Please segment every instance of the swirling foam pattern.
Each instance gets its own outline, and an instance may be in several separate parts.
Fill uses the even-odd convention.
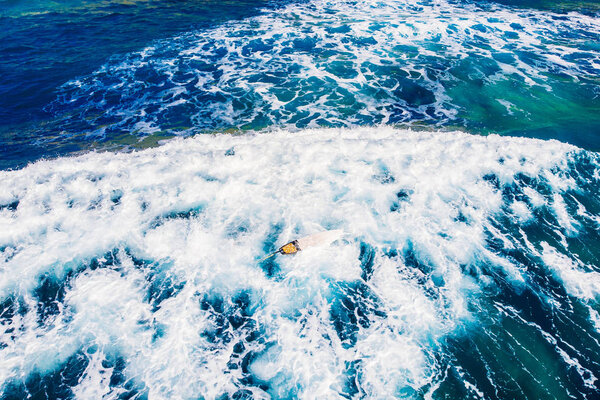
[[[173,141],[158,148],[127,154],[98,153],[35,163],[21,170],[0,173],[5,188],[0,197],[0,333],[0,379],[3,398],[245,398],[592,398],[598,394],[600,370],[599,261],[599,156],[558,142],[456,133],[421,133],[385,127],[241,135],[206,135]],[[344,229],[345,236],[330,247],[307,249],[294,256],[257,260],[290,239],[325,229]]]
[[[353,2],[332,0],[296,4],[265,11],[262,15],[154,43],[141,51],[113,59],[92,74],[65,84],[57,100],[47,107],[59,117],[59,141],[84,132],[95,140],[130,142],[126,137],[164,136],[232,129],[258,129],[275,126],[297,129],[308,127],[351,126],[381,124],[418,124],[460,126],[476,131],[555,137],[588,148],[599,148],[594,134],[600,126],[600,48],[600,19],[590,16],[514,9],[491,5],[485,6],[444,1],[367,1]]]

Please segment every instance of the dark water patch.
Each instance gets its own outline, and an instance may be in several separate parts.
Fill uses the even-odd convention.
[[[154,263],[154,260],[142,258],[138,256],[134,250],[130,248],[126,247],[122,249],[123,253],[132,261],[133,265],[137,268],[143,269]]]
[[[496,307],[503,307],[508,306],[511,314],[512,313],[527,321],[533,322],[545,332],[556,332],[557,328],[554,322],[554,314],[555,310],[553,306],[547,302],[548,294],[543,288],[537,286],[545,281],[531,281],[529,286],[518,288],[511,287],[504,283],[498,284],[499,288],[493,296]],[[502,312],[506,312],[504,308]]]
[[[501,193],[504,204],[503,211],[507,212],[509,210],[506,206],[516,201],[525,202],[529,207],[533,207],[532,206],[530,199],[523,191],[523,186],[515,182],[503,185],[501,189]]]
[[[404,265],[410,269],[414,270],[419,271],[421,276],[426,276],[430,274],[435,270],[435,266],[431,265],[426,258],[419,256],[416,250],[412,241],[407,241],[402,252],[402,258]]]
[[[285,224],[281,221],[276,223],[272,224],[264,240],[262,249],[265,256],[274,252],[285,243],[281,243],[280,237],[283,231]],[[265,273],[268,278],[279,278],[280,276],[281,268],[276,259],[278,256],[274,256],[262,261],[259,263],[260,267]]]
[[[554,213],[547,207],[541,207],[533,210],[533,215],[537,224],[525,224],[521,225],[521,229],[525,232],[529,241],[539,250],[541,250],[540,243],[545,242],[556,248],[561,249],[563,245],[561,241],[563,236],[559,235],[561,229]]]
[[[240,370],[241,374],[240,378],[236,380],[236,386],[240,387],[240,389],[237,393],[240,395],[245,395],[248,391],[248,387],[256,388],[263,392],[268,393],[272,388],[269,382],[264,381],[253,374],[250,367],[254,361],[258,358],[274,344],[268,343],[258,347],[262,350],[246,350],[242,342],[238,342],[234,347],[234,351],[237,346],[239,351],[235,351],[228,363],[228,368],[232,371]]]
[[[390,207],[390,212],[394,212],[398,211],[401,207],[403,202],[406,202],[410,200],[410,196],[412,195],[413,191],[409,189],[400,189],[396,194],[396,198],[392,203]]]
[[[43,399],[47,400],[64,399],[66,400],[75,398],[71,387],[76,386],[83,375],[89,363],[88,357],[81,350],[71,356],[54,370],[48,373],[33,372],[22,381],[10,381],[4,388],[2,395],[3,400],[32,399]]]
[[[154,218],[149,224],[149,229],[155,229],[161,226],[168,221],[173,220],[188,220],[194,218],[196,218],[202,214],[205,208],[204,204],[196,205],[196,206],[181,210],[172,210]]]
[[[4,262],[8,262],[12,259],[21,251],[23,247],[19,246],[3,245],[4,246],[0,246],[0,251],[1,257],[3,257],[4,258]]]
[[[363,360],[354,360],[352,361],[345,361],[345,374],[343,387],[343,391],[339,393],[340,396],[346,399],[364,398],[365,394],[359,386],[358,384],[360,375],[360,368]]]
[[[15,317],[22,317],[26,315],[29,310],[28,306],[23,299],[13,295],[12,295],[0,301],[0,350],[8,347],[11,342],[17,338],[17,337],[22,331],[24,329],[22,325],[16,323]]]
[[[598,200],[591,193],[587,191],[578,193],[571,191],[567,192],[562,196],[568,213],[574,226],[576,233],[566,232],[569,233],[564,239],[566,243],[566,251],[570,254],[572,258],[579,260],[581,265],[584,270],[595,270],[600,272],[600,231],[597,223],[595,219],[600,215],[589,211],[585,205],[586,214],[580,213],[580,208],[583,204],[580,200],[584,200],[588,207],[593,209],[597,208]]]
[[[119,189],[114,189],[116,190],[112,190],[110,194],[110,200],[115,206],[120,204],[122,198],[124,193],[123,190]]]
[[[267,52],[273,49],[273,45],[265,42],[260,39],[254,39],[249,41],[247,45],[243,47],[241,51],[243,56],[247,57],[254,54],[254,53]]]
[[[239,383],[245,387],[254,387],[259,389],[266,393],[267,393],[271,390],[271,386],[268,382],[264,381],[253,374],[249,367],[257,359],[261,356],[262,352],[258,351],[249,351],[242,359],[240,366],[243,374],[241,378],[239,379]],[[266,346],[264,350],[268,350],[273,344],[271,343]]]
[[[547,201],[551,200],[553,195],[554,191],[552,187],[545,177],[539,175],[535,177],[532,177],[522,173],[518,173],[513,176],[516,185],[517,185],[522,189],[528,187],[532,189],[543,197]],[[528,200],[523,200],[528,202]]]
[[[577,393],[584,398],[595,395],[597,388],[589,387],[569,361],[565,360],[558,349],[571,354],[585,368],[595,375],[599,372],[598,365],[587,362],[578,348],[585,348],[587,342],[578,342],[578,338],[571,337],[563,324],[555,324],[552,331],[546,331],[538,324],[540,315],[534,321],[528,320],[526,316],[509,305],[508,309],[503,305],[498,313],[487,309],[488,317],[484,319],[484,327],[476,332],[471,332],[470,337],[461,339],[462,343],[457,345],[453,354],[459,366],[473,377],[479,389],[483,391],[486,398],[508,398],[520,393],[527,398],[536,398],[553,396],[566,397],[570,393]],[[588,352],[593,357],[594,349]],[[563,340],[569,341],[568,346]],[[589,376],[589,372],[582,374]]]
[[[349,348],[356,344],[358,330],[367,328],[372,324],[372,320],[379,318],[385,318],[386,314],[378,297],[367,285],[361,282],[349,283],[336,282],[333,287],[335,293],[335,297],[330,304],[330,315],[331,321],[344,347]]]
[[[21,299],[13,295],[7,297],[0,302],[0,324],[4,324],[9,323],[14,317],[18,315],[23,316],[28,312],[28,308],[25,302]]]
[[[186,282],[181,280],[169,271],[171,264],[167,262],[158,265],[154,264],[149,265],[146,269],[147,273],[146,278],[149,283],[147,287],[146,301],[152,305],[153,312],[156,312],[161,306],[162,302],[177,295],[185,286]]]
[[[327,64],[326,70],[336,76],[342,79],[354,79],[358,76],[358,72],[356,70],[354,63],[351,61],[333,61]]]
[[[482,271],[488,276],[493,278],[496,283],[504,283],[513,282],[511,287],[522,289],[531,285],[536,288],[536,292],[545,293],[552,297],[562,298],[566,296],[564,285],[548,270],[540,256],[529,249],[527,242],[531,243],[537,251],[542,251],[542,241],[556,248],[562,248],[562,237],[556,233],[556,227],[550,218],[554,216],[547,210],[538,210],[534,223],[524,225],[507,213],[496,215],[489,220],[497,233],[492,233],[489,229],[484,229],[486,246],[492,252],[518,269],[518,275],[527,279],[523,282],[516,282],[519,278],[512,276],[512,272],[505,271],[494,265],[482,264]],[[496,236],[498,232],[503,238]]]
[[[413,192],[412,190],[406,189],[401,189],[396,193],[396,197],[401,201],[407,201],[410,197],[410,196]]]
[[[389,173],[390,172],[385,170],[380,173],[373,176],[373,179],[377,181],[382,184],[390,184],[395,182],[395,178]]]
[[[582,178],[580,173],[573,168],[553,172],[565,179],[573,178],[577,181],[579,188],[557,193],[550,185],[546,178],[539,176],[534,178],[521,174],[515,175],[513,183],[501,185],[495,176],[487,174],[484,178],[502,195],[503,201],[502,212],[489,219],[493,226],[513,244],[517,244],[517,249],[504,249],[506,241],[487,232],[486,234],[488,246],[500,255],[516,258],[524,264],[531,264],[522,257],[530,252],[525,239],[541,252],[543,242],[567,254],[574,254],[586,263],[595,264],[600,256],[598,246],[593,245],[600,237],[593,218],[600,207],[595,196],[590,194],[595,192],[593,173],[594,168],[591,164],[587,166],[586,176]],[[553,207],[557,201],[555,195],[563,201],[568,215],[572,222],[573,228],[563,227]],[[517,201],[524,202],[533,216],[524,222],[512,212],[511,205]],[[546,204],[538,205],[526,194],[525,189],[529,189],[542,196]],[[581,206],[585,207],[587,214],[581,214]]]
[[[376,255],[376,251],[374,247],[367,243],[361,241],[360,246],[359,260],[362,272],[361,273],[361,277],[364,281],[368,281],[371,277],[373,272],[374,263]]]
[[[492,400],[501,398],[502,394],[506,394],[506,392],[500,393],[496,393],[496,377],[493,371],[482,356],[476,343],[465,338],[450,338],[447,342],[447,346],[450,350],[449,352],[454,359],[452,362],[455,366],[449,367],[446,377],[440,384],[434,395],[435,399],[453,398],[457,396],[461,398],[476,398],[475,394],[466,386],[465,381],[475,386],[478,391],[483,392],[486,399]],[[518,389],[517,391],[511,390],[509,398],[522,398],[522,393]]]
[[[95,198],[89,201],[87,208],[88,211],[93,210],[101,209],[103,205],[103,203],[104,197],[100,194]]]
[[[456,216],[454,219],[454,221],[462,223],[469,225],[469,220],[465,214],[459,209],[457,212]]]
[[[212,343],[217,344],[228,344],[232,339],[232,334],[228,331],[229,325],[225,311],[225,307],[224,300],[218,296],[204,295],[200,301],[200,306],[203,311],[207,311],[213,326],[213,329],[209,330],[203,332],[202,336]]]
[[[146,269],[150,265],[154,263],[154,260],[149,260],[138,257],[133,249],[126,247],[119,247],[110,250],[99,256],[93,258],[86,264],[81,267],[82,270],[87,269],[92,271],[103,268],[107,268],[124,273],[122,265],[123,258],[130,260],[135,268],[142,269]]]
[[[417,107],[435,102],[435,96],[433,92],[425,87],[410,79],[402,79],[399,83],[399,88],[392,93],[398,98],[404,101],[410,106]]]
[[[120,263],[119,255],[120,249],[116,248],[106,252],[100,256],[92,258],[87,267],[93,271],[100,268],[114,268],[121,264]]]
[[[152,342],[154,343],[158,341],[162,338],[164,337],[167,332],[168,328],[167,325],[161,323],[153,322],[151,327],[153,330],[152,338]]]
[[[494,280],[494,286],[488,286],[486,290],[487,296],[494,299],[495,304],[508,306],[510,311],[516,314],[522,319],[532,323],[544,331],[554,334],[558,342],[567,341],[568,345],[564,348],[577,349],[578,354],[588,354],[587,359],[595,360],[594,354],[600,350],[600,340],[593,325],[588,317],[588,312],[580,300],[569,295],[562,280],[547,266],[541,258],[528,251],[524,242],[524,238],[515,233],[515,248],[496,250],[497,254],[520,268],[523,273],[524,282],[516,282],[500,274],[489,274]]]
[[[231,399],[236,400],[250,400],[255,398],[253,392],[247,389],[243,389],[235,392],[230,396],[225,394],[220,397],[219,396],[219,400],[223,400],[231,398]]]
[[[593,215],[600,215],[600,201],[597,196],[591,196],[587,193],[600,193],[600,181],[598,173],[600,164],[600,159],[597,154],[583,153],[578,153],[568,164],[568,171],[572,172],[569,176],[574,179],[579,190],[572,191],[572,194],[585,208],[587,212]]]
[[[6,210],[11,211],[13,212],[17,210],[19,204],[19,200],[15,200],[8,203],[2,204],[0,204],[0,212]]]
[[[465,381],[473,383],[474,379],[470,374],[466,373],[461,369],[454,367],[450,367],[445,370],[443,378],[439,386],[432,396],[433,399],[447,399],[456,398],[473,400],[478,398],[476,394],[469,390],[465,384]]]
[[[445,282],[444,276],[438,271],[436,267],[429,259],[426,255],[420,254],[414,246],[413,241],[407,241],[400,253],[395,250],[385,253],[389,258],[397,259],[399,263],[398,268],[398,272],[406,279],[417,285],[426,294],[429,299],[437,301],[445,302],[442,292]]]
[[[304,38],[298,38],[293,40],[292,43],[294,48],[298,50],[300,50],[308,52],[313,51],[317,44],[317,39],[314,37],[306,37]]]
[[[248,291],[240,291],[231,297],[227,297],[216,294],[208,294],[198,295],[201,309],[208,313],[208,318],[212,326],[201,333],[202,337],[217,349],[231,348],[232,349],[227,365],[229,372],[236,374],[235,385],[239,387],[238,395],[244,397],[247,393],[247,387],[254,387],[266,392],[270,390],[270,384],[256,377],[251,370],[250,365],[274,344],[267,342],[267,338],[263,328],[258,323],[254,316],[257,306],[252,300],[253,294]],[[224,398],[231,398],[229,394],[223,394]]]
[[[213,344],[221,346],[225,345],[238,338],[261,340],[254,336],[258,333],[254,331],[257,325],[255,319],[252,318],[256,305],[252,303],[250,293],[243,291],[238,293],[231,298],[225,298],[217,294],[204,294],[199,298],[200,308],[204,311],[208,312],[208,317],[212,325],[211,329],[205,330],[202,334],[203,337]]]
[[[482,177],[483,180],[487,182],[496,190],[500,190],[500,183],[498,177],[494,174],[493,174],[489,173],[491,174],[486,174],[483,176]]]
[[[272,278],[277,280],[281,278],[281,265],[277,262],[276,257],[278,256],[274,256],[260,262],[260,267],[265,273],[267,277]]]
[[[237,343],[233,346],[233,350],[229,360],[227,366],[231,371],[236,370],[242,370],[243,373],[247,373],[247,365],[243,365],[246,361],[248,354],[252,352],[252,350],[248,350],[248,343],[244,342],[243,340],[237,339]]]
[[[383,256],[388,257],[386,258],[394,259],[398,258],[401,253],[400,253],[398,249],[394,248],[384,248],[382,252]]]
[[[123,356],[117,353],[108,353],[102,361],[102,367],[106,369],[112,369],[111,375],[109,381],[109,387],[114,390],[114,392],[119,393],[117,398],[120,400],[137,399],[141,400],[148,398],[148,392],[145,387],[135,384],[133,379],[130,378],[126,373],[127,361]]]
[[[588,272],[593,271],[600,272],[600,233],[597,227],[597,223],[593,220],[585,218],[578,218],[579,223],[576,235],[572,235],[566,238],[568,252],[572,258],[580,261],[579,265],[581,269]]]
[[[595,328],[593,323],[589,318],[589,312],[586,306],[582,305],[577,299],[572,298],[565,301],[566,307],[555,310],[553,322],[556,327],[554,333],[557,345],[573,359],[578,361],[581,366],[592,372],[594,376],[599,377],[600,371],[600,361],[597,356],[600,351],[600,335]],[[575,380],[590,378],[589,373],[585,373],[581,375],[579,373]],[[600,382],[595,381],[594,385],[600,392]],[[574,368],[571,364],[570,369]]]
[[[51,318],[59,314],[63,305],[65,296],[70,287],[71,282],[76,273],[74,270],[69,270],[65,275],[60,278],[52,274],[45,274],[40,277],[38,286],[34,289],[33,294],[37,301],[37,307],[38,323],[41,325],[48,324]]]

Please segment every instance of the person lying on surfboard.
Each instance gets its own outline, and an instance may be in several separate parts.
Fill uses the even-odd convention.
[[[263,258],[259,262],[263,261],[278,254],[289,255],[294,254],[309,247],[330,244],[342,236],[343,232],[342,230],[330,230],[318,233],[294,240],[283,245],[279,249]]]

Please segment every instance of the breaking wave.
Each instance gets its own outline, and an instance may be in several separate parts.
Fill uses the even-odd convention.
[[[306,398],[583,397],[598,394],[600,370],[599,264],[600,180],[598,155],[558,142],[458,133],[418,132],[384,127],[242,135],[209,135],[172,141],[158,148],[126,154],[98,153],[38,162],[21,170],[0,172],[3,188],[0,198],[0,276],[0,377],[2,398],[44,397],[53,398]],[[330,247],[309,249],[292,256],[258,260],[288,240],[327,229],[343,229],[346,235]]]

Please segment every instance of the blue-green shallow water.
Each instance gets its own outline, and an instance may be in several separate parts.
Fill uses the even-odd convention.
[[[311,2],[0,2],[0,168],[17,170],[0,174],[0,361],[0,394],[4,399],[130,398],[371,398],[600,399],[600,160],[600,24],[596,2],[315,1]],[[336,253],[254,262],[289,239],[315,230],[345,228],[348,237],[334,245]],[[33,161],[101,149],[118,150],[156,146],[160,140],[206,133],[269,131],[276,127],[291,131],[290,137],[225,137],[196,142],[173,142],[153,153],[90,155],[22,168]],[[306,128],[346,127],[339,135],[319,130],[306,140]],[[580,146],[576,149],[553,142],[519,141],[511,136],[555,140]],[[501,134],[504,138],[461,135],[456,129],[474,135]],[[402,128],[382,138],[389,126]],[[408,126],[423,134],[401,131]]]

